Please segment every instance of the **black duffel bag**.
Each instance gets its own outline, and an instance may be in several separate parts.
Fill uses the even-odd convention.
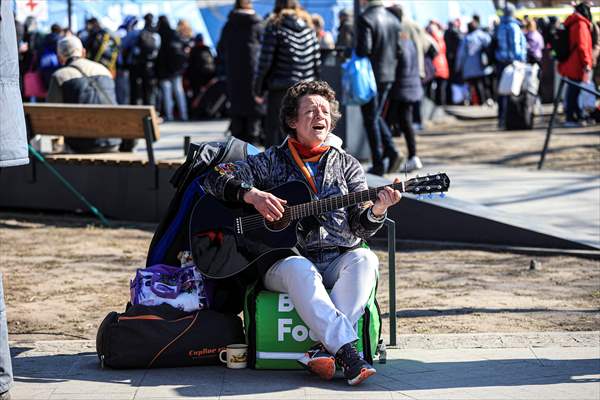
[[[167,304],[152,307],[128,304],[125,313],[110,312],[105,318],[97,331],[96,348],[102,367],[125,368],[177,367],[220,364],[218,353],[228,345],[235,343],[246,343],[241,319],[236,315],[220,313],[212,310],[203,310],[190,313],[179,310]]]

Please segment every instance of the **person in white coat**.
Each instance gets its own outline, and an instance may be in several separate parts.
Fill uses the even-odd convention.
[[[19,68],[15,24],[12,10],[14,6],[13,0],[0,0],[0,134],[0,169],[13,166],[25,165],[29,163],[25,123],[19,83]],[[9,389],[13,382],[12,367],[8,342],[8,335],[2,281],[2,275],[0,272],[0,400],[10,399]]]

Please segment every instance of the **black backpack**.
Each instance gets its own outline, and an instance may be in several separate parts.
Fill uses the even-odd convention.
[[[103,65],[112,72],[116,70],[116,65],[121,44],[121,39],[117,36],[114,35],[103,29],[92,34],[88,39],[86,43],[87,58],[99,63]]]
[[[176,191],[164,216],[156,229],[149,248],[146,265],[165,264],[175,266],[181,265],[177,255],[182,251],[191,250],[188,229],[191,211],[198,200],[204,196],[205,192],[202,186],[202,181],[206,173],[219,163],[243,160],[248,156],[248,143],[231,136],[226,142],[212,142],[192,143],[185,162],[176,171],[170,181]],[[243,307],[243,297],[246,286],[252,278],[241,274],[233,277],[214,281],[215,289],[212,309],[223,312],[239,313]]]
[[[560,62],[566,61],[569,57],[571,52],[570,50],[569,33],[569,29],[563,25],[554,32],[551,37],[551,46],[554,52],[556,60]]]
[[[138,59],[143,62],[155,60],[157,58],[160,46],[157,40],[155,33],[150,31],[146,29],[142,29],[140,33],[137,43],[137,47],[139,51]]]

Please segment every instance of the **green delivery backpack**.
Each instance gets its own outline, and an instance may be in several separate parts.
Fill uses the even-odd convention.
[[[256,369],[302,369],[301,365],[296,361],[316,342],[312,339],[308,328],[297,313],[287,294],[273,292],[262,289],[258,284],[248,288],[245,298],[244,317],[248,347],[248,367]],[[358,322],[358,332],[359,340],[356,346],[367,362],[372,363],[380,348],[381,324],[380,310],[375,298],[376,289],[374,289],[365,308],[365,312]]]

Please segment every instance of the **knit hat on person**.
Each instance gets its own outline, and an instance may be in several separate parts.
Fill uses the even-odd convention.
[[[81,40],[75,36],[67,36],[59,41],[57,45],[57,51],[59,55],[67,59],[74,57],[82,57],[83,47]]]
[[[503,15],[509,17],[513,17],[516,10],[515,6],[513,4],[509,3],[507,3],[503,10]]]

